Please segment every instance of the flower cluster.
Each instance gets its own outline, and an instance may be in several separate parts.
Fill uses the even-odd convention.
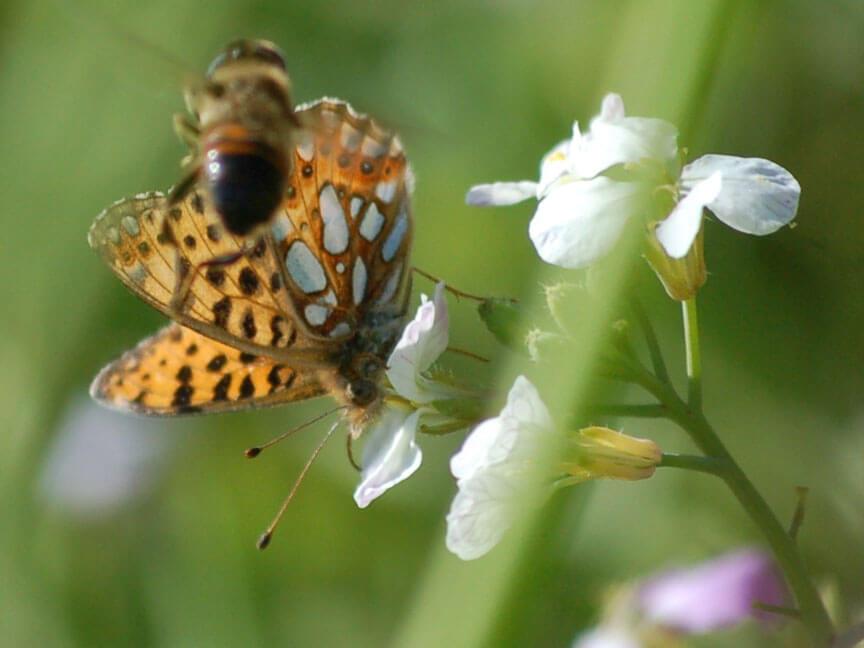
[[[574,123],[572,137],[556,145],[541,161],[539,181],[501,182],[473,186],[465,197],[468,204],[480,206],[510,205],[532,197],[540,201],[529,226],[529,235],[540,257],[546,262],[570,269],[589,267],[612,251],[630,221],[640,220],[647,229],[646,256],[673,298],[681,300],[691,297],[705,281],[700,236],[705,207],[721,221],[736,230],[753,235],[768,235],[794,220],[801,188],[791,173],[769,160],[708,154],[682,166],[676,128],[665,120],[626,116],[622,97],[611,93],[604,98],[600,114],[592,120],[586,134]]]
[[[636,480],[651,477],[662,455],[654,442],[631,437],[613,430],[596,426],[565,433],[557,429],[536,387],[524,376],[517,377],[498,416],[478,423],[451,462],[451,471],[459,487],[447,518],[447,547],[464,560],[478,558],[494,547],[517,518],[524,503],[536,492],[550,493],[562,483],[573,484],[597,478]],[[424,295],[414,319],[406,327],[388,362],[387,375],[389,386],[382,410],[369,431],[363,453],[361,480],[353,497],[362,509],[392,487],[410,477],[422,463],[422,452],[415,438],[422,426],[454,421],[437,408],[441,402],[463,395],[456,387],[430,377],[429,370],[447,347],[449,319],[443,284],[438,284],[431,300]]]

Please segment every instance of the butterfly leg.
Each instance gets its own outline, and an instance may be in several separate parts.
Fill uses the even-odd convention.
[[[446,290],[458,298],[463,298],[479,302],[485,302],[486,298],[463,291],[457,289],[449,285],[445,284],[445,290]],[[441,279],[415,266],[412,266],[411,270],[427,279],[436,283],[442,282]]]

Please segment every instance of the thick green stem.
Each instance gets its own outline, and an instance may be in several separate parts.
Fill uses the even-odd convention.
[[[682,303],[682,312],[684,324],[686,355],[686,368],[688,380],[688,402],[693,411],[701,411],[702,405],[702,371],[701,354],[698,329],[698,314],[695,296]]]

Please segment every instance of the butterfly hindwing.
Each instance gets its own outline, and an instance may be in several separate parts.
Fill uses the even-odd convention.
[[[220,343],[177,324],[171,324],[126,353],[101,371],[91,386],[91,394],[96,400],[112,407],[149,415],[171,415],[228,411],[270,406],[316,397],[326,392],[312,373],[299,371],[264,356],[257,356]]]

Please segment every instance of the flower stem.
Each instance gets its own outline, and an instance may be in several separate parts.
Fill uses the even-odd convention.
[[[668,372],[659,342],[652,324],[642,304],[638,298],[634,297],[631,303],[631,307],[635,316],[638,325],[642,331],[655,374],[661,381],[669,383],[670,381]]]
[[[701,411],[701,394],[698,388],[701,371],[699,356],[698,327],[695,304],[686,301],[684,311],[688,375],[691,379],[689,402],[684,402],[671,385],[663,382],[641,366],[631,364],[629,379],[653,395],[667,410],[669,418],[680,426],[706,455],[721,463],[723,469],[715,473],[721,476],[753,522],[760,529],[785,575],[800,610],[802,622],[806,628],[815,647],[822,648],[828,645],[833,633],[832,624],[822,601],[807,571],[794,538],[786,531],[762,496],[729,452]],[[694,400],[694,383],[697,396]],[[664,462],[668,461],[664,454]]]
[[[717,459],[713,457],[707,457],[695,455],[691,455],[667,453],[663,453],[661,461],[657,467],[671,467],[706,473],[725,478],[727,466],[726,462]]]
[[[701,412],[702,406],[702,369],[698,322],[698,314],[695,295],[682,303],[682,311],[685,337],[686,357],[686,368],[688,380],[688,403],[694,411]]]

